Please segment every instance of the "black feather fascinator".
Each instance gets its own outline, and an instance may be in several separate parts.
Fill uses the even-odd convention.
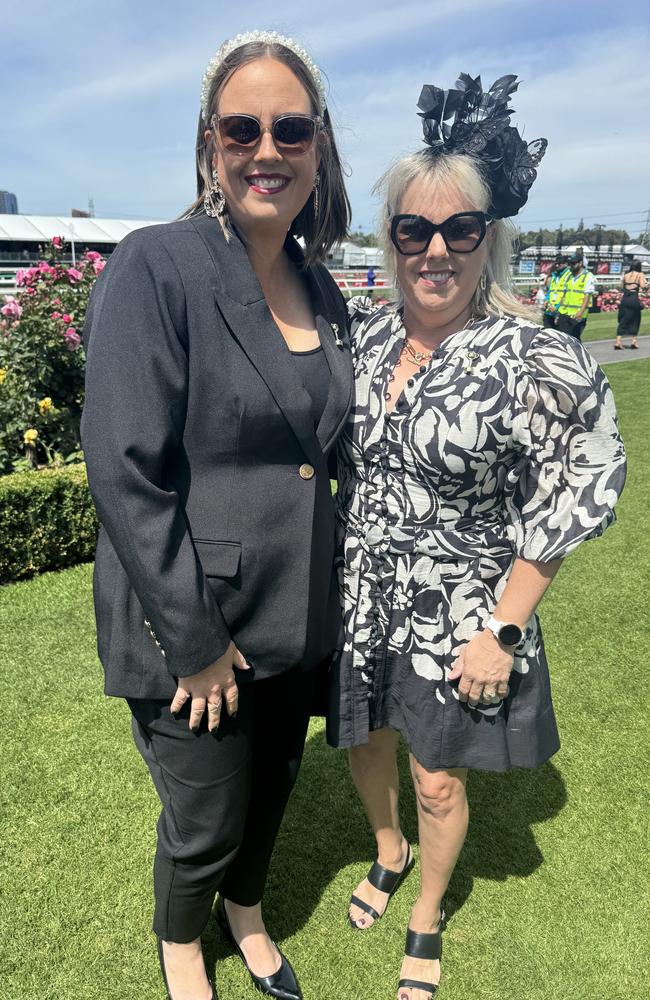
[[[455,89],[444,90],[432,85],[425,85],[422,89],[418,104],[423,122],[424,140],[434,152],[443,153],[457,152],[475,156],[481,161],[492,193],[492,198],[488,214],[494,219],[515,216],[527,200],[529,190],[537,176],[536,168],[544,155],[548,144],[546,138],[527,143],[511,123],[513,108],[509,107],[511,96],[519,86],[516,75],[506,75],[494,82],[488,91],[483,91],[480,76],[474,78],[463,72],[456,82]]]

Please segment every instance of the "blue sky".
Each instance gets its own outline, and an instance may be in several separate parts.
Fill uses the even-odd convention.
[[[67,215],[72,207],[85,208],[92,195],[97,215],[167,220],[178,214],[194,198],[194,148],[200,85],[205,66],[224,37],[255,28],[279,29],[305,44],[326,74],[339,143],[350,172],[349,187],[356,225],[372,229],[377,209],[369,188],[393,158],[420,147],[421,129],[414,110],[422,83],[451,86],[460,71],[482,74],[484,84],[510,71],[523,78],[514,120],[528,139],[546,135],[550,145],[528,203],[520,217],[521,227],[598,222],[622,225],[635,235],[643,228],[650,201],[650,28],[639,26],[638,7],[601,2],[575,4],[526,0],[433,0],[401,3],[299,2],[248,0],[247,4],[137,0],[105,0],[100,4],[73,0],[4,4],[0,22],[0,85],[3,98],[0,134],[0,188],[16,192],[22,213]]]

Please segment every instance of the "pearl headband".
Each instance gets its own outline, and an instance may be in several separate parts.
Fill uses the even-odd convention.
[[[201,93],[201,111],[203,120],[207,125],[208,117],[208,98],[212,82],[219,67],[230,54],[237,49],[251,42],[259,42],[269,44],[278,44],[290,50],[299,57],[309,72],[317,89],[323,110],[326,104],[326,94],[319,69],[306,51],[291,38],[286,37],[274,31],[253,31],[244,34],[240,34],[222,44],[208,65],[203,78]]]

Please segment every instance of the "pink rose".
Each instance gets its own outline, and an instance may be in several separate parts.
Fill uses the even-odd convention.
[[[81,342],[81,338],[80,336],[73,327],[69,327],[63,335],[66,347],[69,351],[75,351]]]
[[[56,311],[54,312],[52,312],[51,317],[53,319],[60,319],[62,314]]]
[[[0,309],[0,313],[4,316],[18,319],[21,317],[23,309],[16,299],[12,297],[8,297],[5,305]]]
[[[85,255],[86,259],[93,261],[98,261],[101,257],[101,253],[94,251],[87,251]]]
[[[17,272],[16,279],[18,286],[29,286],[34,279],[40,276],[39,268],[35,267],[33,268],[22,269]]]
[[[70,324],[72,321],[72,317],[71,315],[66,313],[67,314],[63,314],[62,319],[65,324]]]
[[[103,270],[106,265],[105,261],[101,259],[93,261],[93,267],[95,275],[99,275]]]
[[[52,243],[55,248],[59,249],[62,247],[63,243],[62,238],[58,236],[56,236],[52,238]]]
[[[52,300],[52,304],[55,305],[61,305],[61,301],[60,298],[56,298]]]
[[[72,267],[67,269],[67,273],[72,283],[83,280],[83,273],[75,268]]]

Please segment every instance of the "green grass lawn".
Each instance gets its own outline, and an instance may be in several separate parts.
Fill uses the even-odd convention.
[[[541,609],[563,747],[551,763],[533,772],[470,775],[470,832],[448,892],[441,1000],[641,1000],[648,997],[647,910],[647,686],[650,451],[649,360],[609,367],[632,467],[616,526],[569,558]],[[102,697],[100,668],[95,656],[90,565],[0,588],[0,694],[5,722],[0,769],[0,999],[5,1000],[163,1000],[151,932],[150,873],[158,805],[148,775],[132,744],[126,705]],[[266,920],[299,972],[306,1000],[393,1000],[409,909],[418,887],[414,874],[398,892],[382,922],[366,934],[347,928],[348,895],[373,860],[373,842],[348,777],[344,755],[326,748],[321,720],[312,723],[302,773],[279,839],[268,887]],[[258,997],[212,921],[203,940],[209,969],[216,972],[221,1000]],[[414,806],[403,755],[403,827],[412,842],[418,841]]]
[[[582,339],[584,341],[607,339],[616,337],[617,321],[617,312],[609,313],[589,313],[588,320]],[[644,310],[641,315],[640,335],[646,335],[650,334],[650,310]],[[628,344],[630,340],[629,337],[624,339]]]

